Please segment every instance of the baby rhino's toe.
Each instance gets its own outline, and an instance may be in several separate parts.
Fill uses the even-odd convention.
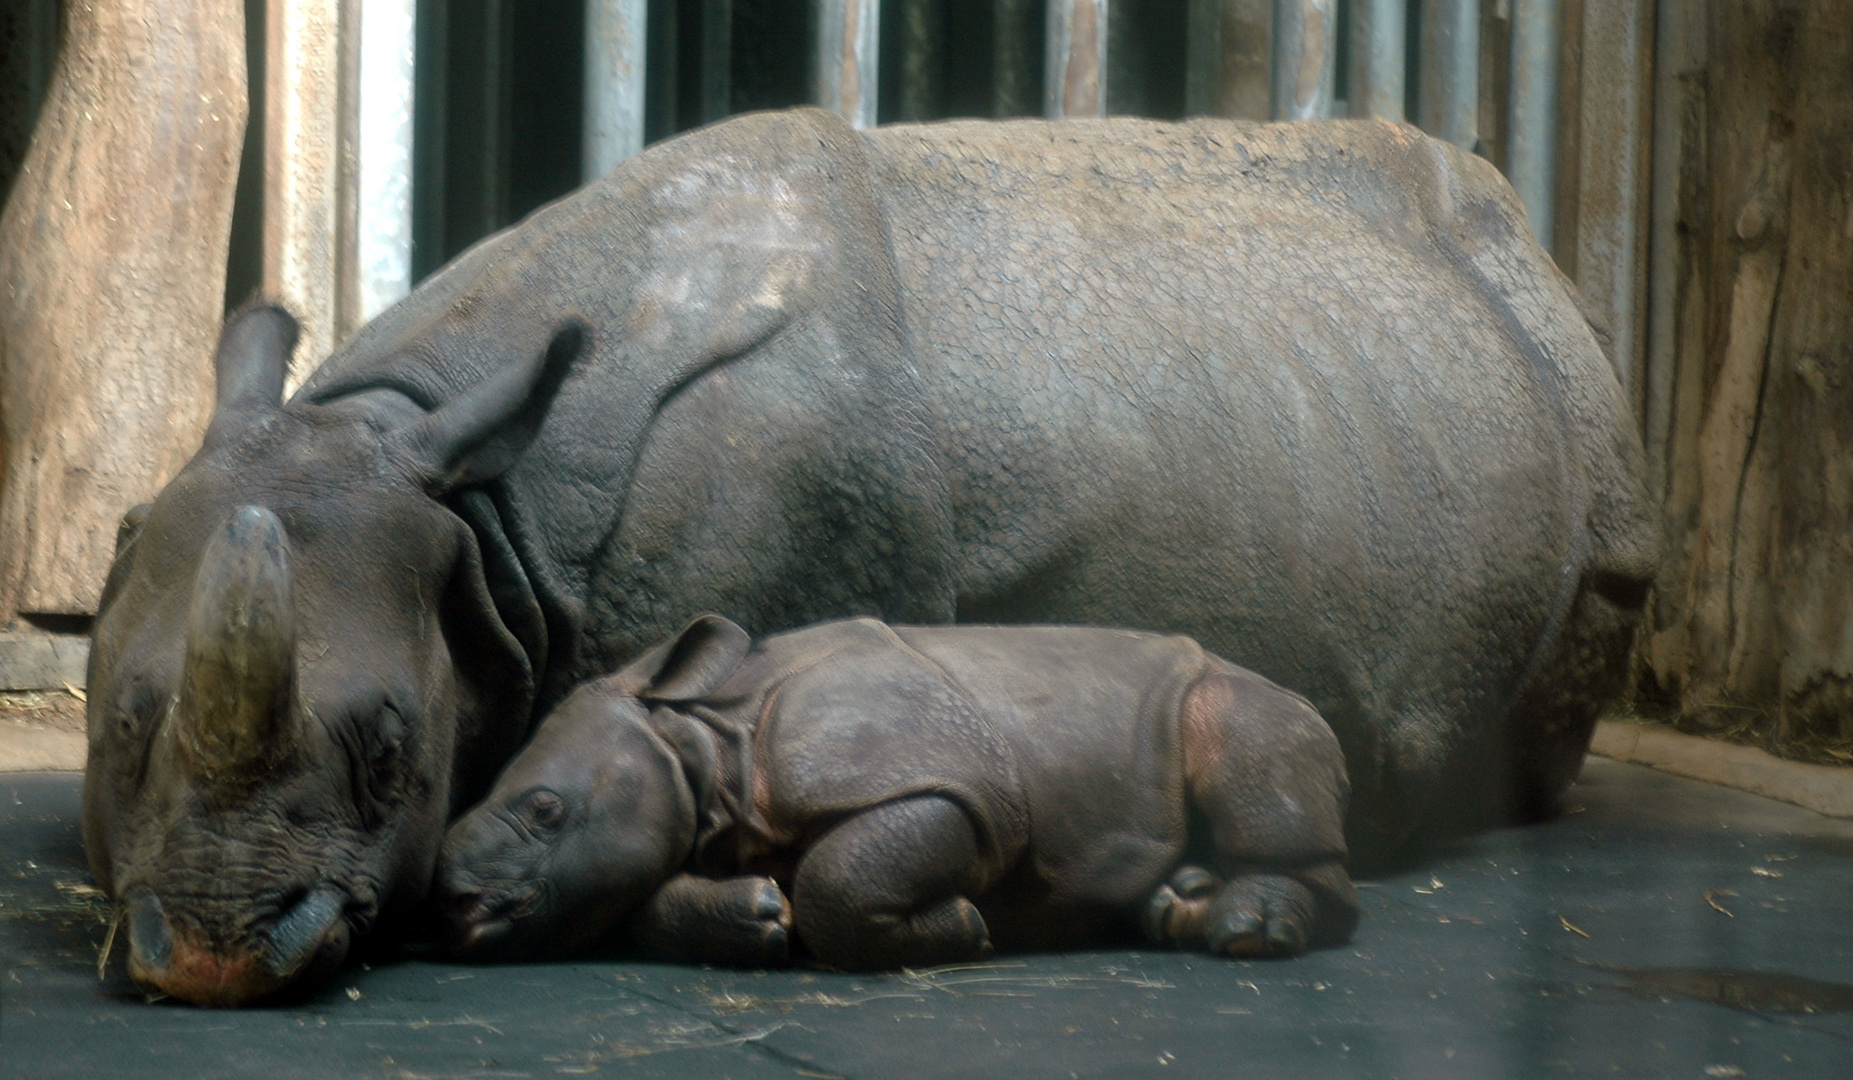
[[[738,943],[739,954],[748,964],[756,966],[782,966],[789,961],[792,914],[790,902],[776,882],[769,878],[743,877],[721,881],[719,886],[732,902],[734,938]]]
[[[1149,938],[1160,945],[1200,946],[1204,938],[1205,923],[1211,901],[1222,886],[1221,880],[1202,868],[1188,865],[1179,868],[1167,883],[1159,886],[1148,902],[1144,914],[1144,928]]]

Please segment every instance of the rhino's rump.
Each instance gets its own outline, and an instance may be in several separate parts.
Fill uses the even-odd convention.
[[[1530,658],[1586,568],[1592,483],[1629,500],[1620,396],[1590,333],[1498,181],[1411,131],[1380,124],[1251,126],[1110,123],[898,127],[870,134],[877,189],[892,232],[908,337],[941,427],[961,577],[955,585],[961,619],[1118,624],[1189,633],[1211,650],[1310,696],[1343,740],[1355,781],[1369,793],[1386,771],[1430,771],[1476,728],[1501,722]]]

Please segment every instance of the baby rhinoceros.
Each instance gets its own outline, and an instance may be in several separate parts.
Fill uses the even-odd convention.
[[[706,614],[617,673],[582,685],[548,717],[482,803],[449,829],[437,881],[455,949],[466,955],[528,956],[564,952],[627,924],[636,942],[658,957],[751,965],[785,963],[793,940],[816,961],[840,968],[920,966],[980,958],[993,948],[1066,944],[1118,920],[1139,919],[1154,940],[1241,956],[1284,955],[1347,939],[1358,918],[1341,826],[1349,787],[1338,742],[1306,700],[1207,652],[1188,638],[1103,629],[1047,627],[894,627],[869,619],[829,623],[767,638],[755,647],[735,623]]]

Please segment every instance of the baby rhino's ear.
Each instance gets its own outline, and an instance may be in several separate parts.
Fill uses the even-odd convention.
[[[750,638],[741,627],[720,615],[706,614],[697,616],[674,637],[654,647],[616,673],[612,680],[620,691],[647,700],[674,702],[696,700],[714,691],[734,672],[750,647]]]

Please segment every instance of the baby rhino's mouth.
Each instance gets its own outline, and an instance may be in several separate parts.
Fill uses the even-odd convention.
[[[454,955],[476,957],[491,956],[505,945],[512,934],[515,921],[530,913],[540,900],[542,889],[537,881],[486,884],[457,882],[446,883],[441,904],[449,949]]]

